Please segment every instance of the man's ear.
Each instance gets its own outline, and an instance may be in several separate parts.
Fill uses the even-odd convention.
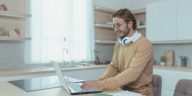
[[[133,22],[131,21],[129,21],[127,25],[129,27],[127,28],[132,28],[133,26]]]

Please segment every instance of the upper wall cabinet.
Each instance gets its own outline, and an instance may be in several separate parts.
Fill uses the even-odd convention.
[[[177,25],[177,18],[176,5],[177,5],[175,0],[163,0],[165,1],[161,1],[153,3],[152,3],[146,6],[146,19],[147,27],[146,25],[147,31],[146,36],[149,40],[153,41],[170,40],[174,40],[176,39]]]
[[[192,8],[191,3],[192,5],[192,0],[177,0],[178,4],[178,8],[177,13],[178,11],[177,18],[178,18],[177,21],[177,26],[178,24],[177,31],[177,40],[191,40],[192,38],[192,30],[191,32],[192,26],[191,28],[192,22],[192,11],[187,11],[190,10]]]
[[[191,3],[192,5],[192,0],[164,0],[154,3],[148,4],[146,9],[147,13],[147,38],[152,41],[162,41],[171,40],[176,41],[173,43],[187,43],[184,41],[188,41],[186,42],[191,43],[192,37],[191,38],[192,33],[191,28],[192,18],[192,12],[190,11],[186,11],[192,8]]]

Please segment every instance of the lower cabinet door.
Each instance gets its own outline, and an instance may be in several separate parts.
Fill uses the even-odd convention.
[[[174,92],[172,91],[166,90],[162,90],[162,92],[161,96],[173,96]]]

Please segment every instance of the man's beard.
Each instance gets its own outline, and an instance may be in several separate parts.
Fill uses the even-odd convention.
[[[124,37],[128,36],[129,32],[130,34],[130,29],[128,28],[126,33],[122,36],[120,37],[121,41]]]

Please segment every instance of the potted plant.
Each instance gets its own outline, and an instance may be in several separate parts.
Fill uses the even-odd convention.
[[[166,60],[167,60],[166,56],[161,56],[160,59],[160,63],[161,65],[165,65],[166,64]]]

